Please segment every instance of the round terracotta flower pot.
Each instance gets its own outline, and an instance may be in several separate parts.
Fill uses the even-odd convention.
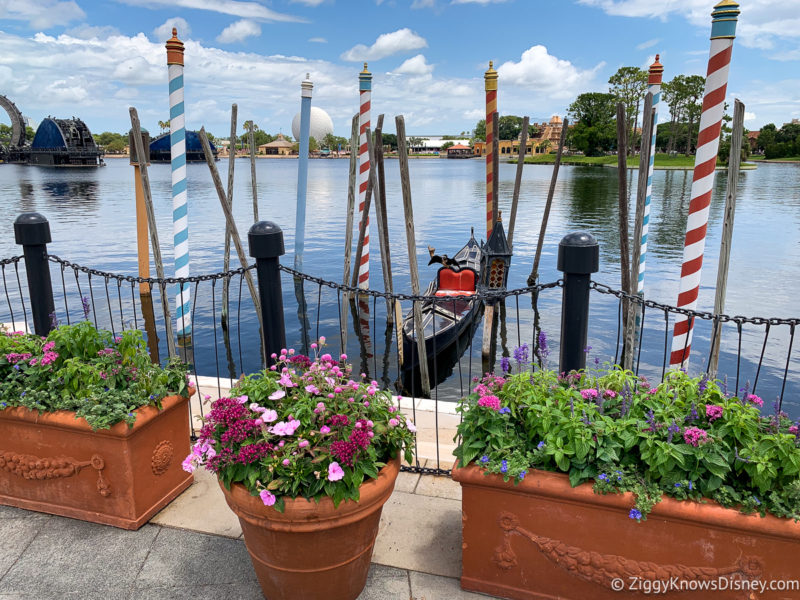
[[[345,501],[335,508],[332,500],[326,496],[318,502],[302,498],[286,499],[284,513],[264,505],[259,496],[252,496],[242,484],[232,484],[230,491],[220,484],[228,504],[239,518],[248,550],[265,597],[271,600],[353,600],[358,597],[365,585],[383,506],[392,493],[400,466],[399,456],[381,469],[378,479],[369,480],[361,486],[359,502]]]

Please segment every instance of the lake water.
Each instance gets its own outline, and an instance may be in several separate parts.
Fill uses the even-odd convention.
[[[93,170],[59,170],[0,164],[0,258],[22,253],[14,243],[12,222],[20,212],[39,211],[50,220],[53,241],[48,250],[74,263],[134,276],[137,272],[133,171],[127,160],[109,159],[107,167]],[[800,165],[761,165],[755,170],[740,173],[726,309],[728,315],[800,318]],[[427,244],[450,256],[466,242],[472,226],[480,239],[484,226],[484,163],[479,160],[420,159],[409,162],[421,280],[428,282],[437,270],[428,265]],[[584,230],[594,234],[600,245],[600,270],[595,280],[620,288],[616,168],[561,167],[540,269],[540,282],[559,279],[555,264],[559,240],[570,231]],[[676,302],[692,173],[688,171],[655,171],[645,289],[646,298],[672,305]],[[312,160],[309,167],[308,200],[304,272],[337,282],[342,279],[348,160]],[[188,166],[190,257],[192,275],[221,271],[225,220],[206,164]],[[252,334],[256,321],[244,298],[237,325],[241,326],[242,351],[235,340],[226,360],[221,349],[211,359],[211,350],[222,346],[213,328],[201,328],[201,319],[213,319],[220,307],[200,300],[196,309],[195,358],[200,374],[250,371],[258,367],[258,341]],[[530,272],[552,167],[528,165],[524,167],[509,288],[523,287]],[[293,260],[297,161],[289,159],[257,160],[259,216],[283,227],[287,252],[282,262],[291,267]],[[388,217],[395,292],[411,293],[398,161],[386,162]],[[725,172],[718,172],[714,188],[698,310],[712,310],[726,185]],[[618,305],[611,297],[593,293],[590,329],[591,358],[614,360]],[[151,165],[149,172],[167,275],[172,275],[170,166]],[[757,391],[771,401],[780,390],[789,342],[788,326],[772,328]],[[305,285],[312,336],[318,332],[338,341],[338,298],[334,291]],[[512,298],[507,301],[504,337],[498,345],[498,356],[531,339],[530,296],[521,298],[519,311]],[[664,316],[653,314],[645,320],[642,372],[660,377],[664,345]],[[246,232],[253,221],[249,160],[238,159],[233,210],[246,247]],[[746,326],[743,331],[739,385],[753,378],[764,337],[764,326]],[[473,348],[466,353],[454,375],[439,391],[447,399],[457,396],[480,367],[480,328]],[[385,304],[372,306],[371,359],[362,363],[371,374],[389,380],[382,363]],[[299,347],[302,331],[292,279],[284,278],[287,343]],[[540,300],[542,327],[554,338],[559,336],[560,290],[548,290]],[[784,404],[798,415],[797,397],[800,392],[800,339],[794,344]],[[735,377],[738,339],[733,325],[724,331],[720,371]],[[504,223],[508,222],[516,165],[501,164],[499,196]],[[700,372],[708,354],[708,331],[698,324],[690,371]],[[376,225],[373,217],[371,287],[382,289]],[[361,349],[351,333],[347,348],[352,359]],[[218,163],[222,180],[227,181],[227,158]],[[632,204],[635,200],[636,171],[630,171]],[[557,343],[555,339],[550,361],[557,364]],[[393,366],[397,358],[392,349],[386,358]],[[8,310],[0,303],[0,321]],[[231,266],[239,267],[234,251]],[[239,296],[238,281],[231,296]]]

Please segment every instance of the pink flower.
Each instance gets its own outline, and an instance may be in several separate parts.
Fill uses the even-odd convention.
[[[395,418],[391,418],[388,422],[391,427],[394,427],[398,425],[399,423],[399,421]]]
[[[259,495],[261,499],[265,506],[271,506],[275,504],[276,498],[274,494],[268,490],[265,489],[260,492]]]
[[[196,466],[195,462],[197,457],[193,454],[191,454],[186,457],[182,463],[182,467],[184,471],[191,473],[195,472]]]
[[[234,399],[240,404],[245,404],[249,400],[248,396],[244,395]]]
[[[580,391],[581,396],[586,400],[597,398],[598,394],[597,390],[593,388],[585,389]]]
[[[287,458],[285,459],[283,459],[282,464],[284,466],[289,466],[291,461]]]
[[[317,395],[320,394],[320,390],[313,384],[308,384],[310,385],[305,386],[305,391],[308,393]]]
[[[320,429],[320,433],[324,435],[330,433],[331,429],[327,425],[323,425]]]
[[[328,471],[328,475],[327,477],[329,481],[336,481],[341,480],[344,476],[344,472],[340,465],[336,462],[332,462],[329,466]]]
[[[609,398],[614,398],[618,395],[617,394],[615,391],[611,390],[605,390],[604,395]]]
[[[651,388],[648,390],[648,394],[652,395],[658,392],[658,388],[654,387],[655,388]]]
[[[306,440],[301,440],[299,443],[299,447],[302,448],[304,448],[308,446],[309,444],[310,443]]]
[[[270,401],[271,400],[277,400],[283,398],[286,394],[287,393],[283,390],[278,390],[274,392],[269,396]]]
[[[266,423],[270,423],[277,420],[278,416],[276,411],[271,409],[263,411],[261,418],[262,421]]]
[[[281,436],[288,436],[293,435],[295,431],[300,425],[300,421],[295,419],[288,422],[283,421],[279,422],[270,429],[271,433]]]
[[[691,445],[696,447],[708,441],[707,433],[705,430],[695,427],[690,427],[685,430],[684,435],[684,439],[687,444]]]
[[[488,407],[498,412],[500,408],[500,402],[499,398],[493,395],[488,395],[479,399],[478,404],[479,406]]]
[[[759,396],[752,394],[748,394],[746,398],[746,400],[759,407],[763,407],[763,400]]]
[[[713,421],[723,416],[723,407],[718,405],[706,405],[706,416],[708,417],[709,421]]]
[[[788,433],[796,435],[798,434],[798,427],[797,425],[793,425],[788,428]]]
[[[406,425],[409,431],[413,432],[412,433],[417,431],[417,430],[414,423],[410,420],[406,420]]]
[[[340,356],[340,360],[343,361],[347,360],[347,355],[345,354],[341,354]]]
[[[289,387],[296,387],[292,380],[290,374],[288,373],[288,369],[284,369],[278,382],[280,386]]]

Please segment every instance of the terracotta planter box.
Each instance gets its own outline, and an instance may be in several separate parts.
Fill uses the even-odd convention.
[[[32,510],[130,529],[138,529],[193,482],[192,475],[182,470],[181,462],[190,451],[188,398],[174,396],[163,399],[163,412],[151,407],[139,408],[133,429],[121,422],[109,429],[93,431],[84,419],[75,419],[73,411],[42,413],[19,407],[0,410],[0,504]]]
[[[659,597],[692,600],[704,598],[735,599],[800,598],[800,568],[797,561],[800,550],[800,523],[772,516],[746,515],[717,505],[664,498],[641,524],[627,517],[633,502],[632,494],[595,495],[589,483],[572,488],[566,475],[533,470],[517,487],[496,475],[485,476],[481,469],[473,465],[453,470],[453,478],[462,485],[463,548],[461,588],[513,599],[614,599]],[[769,591],[770,582],[784,589]]]
[[[400,467],[399,456],[380,470],[378,479],[370,479],[360,487],[359,502],[345,501],[335,508],[330,497],[323,497],[318,503],[304,498],[286,499],[283,513],[264,505],[258,496],[252,496],[242,484],[233,484],[229,490],[219,483],[228,504],[238,517],[244,534],[244,540],[265,598],[272,600],[356,600],[365,586],[383,505],[391,495]]]

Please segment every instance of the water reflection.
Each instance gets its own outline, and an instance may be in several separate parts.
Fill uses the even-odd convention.
[[[96,209],[98,200],[98,183],[92,180],[78,181],[74,181],[55,180],[45,182],[41,185],[49,205],[55,208],[72,207],[79,208],[87,208]]]

